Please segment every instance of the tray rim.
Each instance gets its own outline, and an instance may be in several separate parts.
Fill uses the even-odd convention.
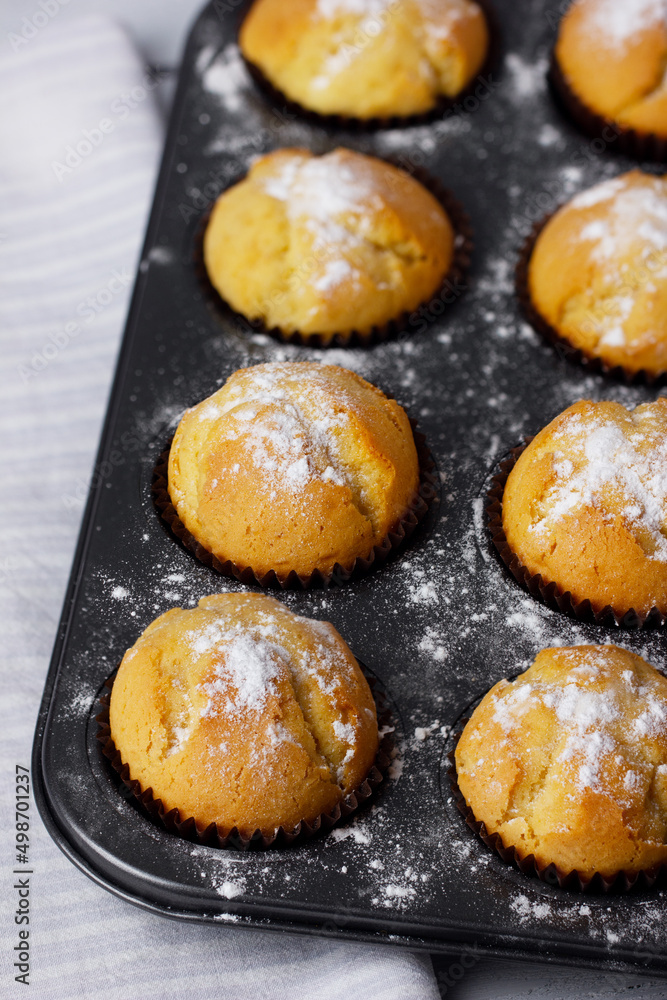
[[[426,937],[427,926],[421,927],[413,921],[402,921],[405,925],[412,924],[415,930],[375,931],[362,927],[370,918],[354,917],[347,914],[337,917],[348,926],[335,926],[337,915],[331,913],[322,925],[322,915],[302,909],[296,921],[291,915],[298,909],[288,902],[283,904],[273,903],[274,913],[269,917],[258,916],[252,912],[257,903],[242,904],[224,903],[217,912],[187,909],[168,906],[129,891],[100,872],[60,826],[48,803],[48,795],[42,781],[41,766],[33,769],[33,793],[47,831],[65,856],[89,879],[115,896],[143,910],[171,920],[294,934],[397,947],[440,955],[459,956],[464,950],[472,950],[487,958],[545,962],[554,966],[595,969],[644,976],[658,977],[667,981],[667,966],[656,965],[652,959],[642,963],[622,951],[623,957],[601,958],[599,946],[580,943],[574,951],[570,942],[560,942],[554,951],[545,951],[540,940],[528,933],[524,936],[493,933],[490,928],[480,935],[479,927],[451,926],[446,929],[447,937]]]

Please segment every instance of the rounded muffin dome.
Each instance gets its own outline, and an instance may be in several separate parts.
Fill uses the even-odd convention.
[[[110,734],[133,779],[163,802],[165,812],[178,807],[182,820],[193,817],[201,831],[213,822],[226,834],[235,827],[246,837],[259,830],[270,836],[281,826],[287,831],[328,811],[363,782],[373,764],[379,744],[375,706],[368,684],[345,642],[330,624],[297,616],[279,602],[267,596],[251,593],[215,595],[203,598],[195,609],[172,609],[152,622],[124,657],[113,686],[110,707]]]
[[[667,614],[667,398],[661,398],[629,410],[617,402],[578,402],[564,411],[535,437],[520,456],[508,477],[502,500],[502,524],[509,548],[532,575],[540,574],[545,584],[554,583],[564,592],[571,592],[574,605],[588,599],[596,613],[610,606],[620,619],[630,610],[646,616],[654,607]]]
[[[655,375],[667,371],[667,179],[634,170],[615,179],[604,182],[579,195],[557,211],[539,234],[529,262],[528,274],[529,298],[537,311],[558,334],[590,358],[599,358],[609,367],[621,366],[632,373],[643,370]]]
[[[553,863],[565,874],[576,871],[589,878],[598,873],[608,878],[622,871],[636,873],[667,863],[667,680],[639,656],[613,645],[542,649],[532,666],[513,681],[502,680],[488,692],[464,728],[455,753],[457,779],[460,790],[478,822],[483,822],[490,834],[499,833],[505,848],[514,847],[522,860],[533,854],[539,871]]]
[[[358,558],[367,559],[409,510],[419,491],[419,463],[410,423],[402,408],[365,380],[347,369],[315,363],[267,363],[235,372],[220,390],[184,414],[176,432],[169,455],[168,491],[179,518],[193,537],[222,563],[229,561],[242,570],[250,567],[259,581],[273,570],[282,582],[293,570],[303,579],[316,571],[329,576],[336,565],[351,570]]]
[[[667,58],[667,3],[663,0],[578,0],[571,4],[561,23],[555,51],[556,59],[567,86],[584,106],[596,114],[627,129],[667,138],[667,89],[664,85],[665,62]]]
[[[471,0],[297,0],[287,5],[281,0],[255,0],[241,27],[239,42],[244,56],[259,69],[265,78],[288,98],[311,111],[366,119],[378,116],[408,116],[431,110],[441,96],[455,97],[469,84],[485,62],[489,43],[488,25],[480,6]]]
[[[453,263],[455,237],[451,222],[436,198],[405,172],[381,160],[341,148],[321,156],[296,148],[279,150],[255,160],[247,176],[220,196],[212,211],[204,237],[204,261],[212,285],[231,307],[249,319],[287,334],[322,335],[325,339],[355,331],[363,336],[416,308],[436,292]]]

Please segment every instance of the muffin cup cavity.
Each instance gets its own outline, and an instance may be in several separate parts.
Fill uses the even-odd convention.
[[[232,314],[240,328],[247,327],[248,332],[266,334],[282,342],[316,349],[350,347],[369,347],[393,339],[402,334],[409,334],[412,329],[422,329],[443,313],[467,291],[467,280],[473,249],[473,232],[469,216],[457,198],[432,175],[419,167],[413,167],[408,174],[434,196],[448,216],[454,231],[454,246],[451,264],[436,291],[412,310],[405,310],[385,323],[374,327],[366,334],[353,329],[327,333],[305,334],[299,331],[288,331],[278,327],[268,327],[260,320],[252,320],[234,310],[220,295],[211,282],[206,269],[203,250],[204,236],[212,208],[202,217],[196,233],[193,257],[196,273],[209,303],[216,312]],[[389,157],[379,157],[373,154],[375,158],[406,172],[405,165]],[[231,181],[230,187],[243,179],[244,174]]]
[[[567,79],[559,65],[554,51],[552,51],[548,76],[549,82],[556,101],[564,110],[568,116],[585,134],[590,136],[601,144],[600,152],[608,150],[637,159],[658,162],[667,162],[667,139],[652,133],[641,132],[598,114],[585,105],[571,88]]]
[[[129,766],[124,763],[111,735],[109,720],[109,708],[111,692],[117,671],[105,683],[106,690],[99,698],[100,713],[95,717],[98,726],[97,739],[101,745],[101,752],[133,797],[143,814],[155,824],[170,833],[205,846],[246,851],[288,847],[304,843],[317,835],[325,834],[368,802],[387,777],[390,768],[394,744],[391,708],[377,679],[358,661],[370,688],[377,707],[380,741],[374,763],[363,782],[344,797],[329,813],[322,813],[311,821],[300,821],[292,830],[281,827],[269,831],[257,829],[248,837],[235,827],[225,832],[215,822],[204,827],[192,817],[182,817],[178,808],[166,811],[160,799],[154,797],[152,788],[144,789],[138,780],[132,779]]]
[[[351,566],[344,567],[336,563],[330,573],[324,573],[317,569],[307,575],[298,574],[295,570],[283,575],[274,570],[262,575],[256,574],[252,567],[242,567],[230,560],[222,562],[193,537],[180,519],[168,493],[168,462],[171,445],[161,453],[153,471],[152,494],[156,509],[175,537],[205,565],[224,575],[233,577],[247,585],[256,585],[263,588],[302,589],[340,585],[366,574],[384,563],[394,551],[400,548],[412,534],[435,500],[439,491],[436,468],[424,435],[416,430],[416,421],[410,420],[419,462],[419,487],[406,512],[379,544],[375,545],[367,558],[358,557]]]
[[[573,363],[582,366],[589,372],[600,373],[628,384],[660,385],[667,383],[667,372],[654,373],[645,369],[635,370],[618,365],[612,366],[606,363],[601,357],[587,353],[576,347],[556,330],[540,313],[533,303],[530,294],[528,277],[530,261],[537,239],[557,209],[536,223],[521,249],[515,273],[516,294],[524,316],[528,323],[552,345],[560,356]]]
[[[564,591],[555,583],[545,581],[540,574],[531,574],[509,546],[502,524],[502,505],[505,486],[510,473],[520,456],[533,439],[531,435],[525,438],[522,444],[512,449],[506,458],[499,463],[498,472],[492,477],[491,486],[487,493],[486,516],[487,527],[494,545],[502,561],[520,585],[533,596],[552,608],[579,620],[607,627],[619,627],[629,629],[638,629],[664,626],[667,616],[654,607],[645,615],[631,609],[614,609],[610,604],[597,612],[588,599],[580,602],[575,601],[570,591]]]
[[[489,46],[483,65],[466,87],[453,97],[439,96],[431,109],[410,115],[380,115],[364,118],[341,114],[322,114],[308,108],[289,98],[268,79],[260,67],[245,57],[237,40],[241,57],[250,76],[266,100],[282,114],[295,116],[317,127],[354,133],[370,133],[382,130],[408,128],[425,124],[463,112],[472,113],[487,98],[487,92],[481,98],[477,91],[484,86],[489,94],[494,83],[494,77],[502,63],[502,49],[500,23],[490,0],[475,0],[487,19]],[[474,102],[471,107],[465,104],[470,101]]]
[[[620,870],[612,875],[604,875],[598,871],[591,875],[576,870],[566,871],[554,863],[540,867],[533,853],[522,858],[514,846],[505,847],[500,834],[489,832],[484,822],[477,820],[472,809],[467,803],[458,783],[455,759],[456,746],[469,719],[464,718],[459,721],[461,727],[454,737],[455,746],[448,754],[450,765],[447,771],[454,800],[468,827],[504,862],[515,867],[524,875],[538,878],[543,882],[561,889],[582,893],[600,894],[623,893],[651,888],[658,882],[663,883],[667,872],[667,865],[660,865],[636,872]]]

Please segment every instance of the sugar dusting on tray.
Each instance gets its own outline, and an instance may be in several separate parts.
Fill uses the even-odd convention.
[[[243,109],[244,99],[252,89],[252,83],[238,48],[235,44],[230,44],[208,65],[203,69],[202,82],[205,89],[214,94],[224,103],[226,110],[232,113],[237,113]]]

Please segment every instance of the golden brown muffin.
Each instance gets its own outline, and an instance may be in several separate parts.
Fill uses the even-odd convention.
[[[565,875],[576,870],[588,878],[597,872],[608,878],[621,871],[636,873],[667,862],[667,680],[640,657],[614,645],[592,646],[542,649],[532,666],[513,681],[502,680],[489,691],[468,721],[455,752],[458,785],[476,820],[485,824],[489,833],[499,833],[505,848],[514,847],[522,860],[533,854],[539,871],[553,862]]]
[[[265,363],[235,372],[221,389],[186,413],[178,426],[169,455],[168,489],[174,507],[188,531],[223,563],[229,559],[240,569],[251,568],[259,581],[273,569],[282,581],[293,571],[305,578],[317,570],[325,577],[338,565],[350,570],[358,558],[367,558],[408,511],[417,494],[419,482],[418,458],[410,423],[402,407],[350,370],[316,363]]]
[[[455,236],[449,218],[436,199],[420,184],[403,171],[380,160],[341,148],[320,157],[302,149],[282,149],[257,159],[245,179],[222,194],[213,209],[204,238],[204,258],[210,280],[223,299],[244,316],[287,333],[298,331],[303,335],[359,332],[362,336],[415,308],[435,293],[452,264]]]
[[[373,764],[378,746],[376,711],[371,691],[351,651],[331,624],[297,616],[272,597],[251,593],[214,595],[200,599],[197,609],[172,609],[153,621],[124,656],[113,686],[110,707],[110,734],[133,779],[163,802],[165,812],[178,807],[182,820],[193,817],[201,831],[213,822],[226,834],[235,826],[244,837],[259,829],[268,836],[281,826],[287,831],[328,811],[362,783]]]
[[[588,599],[596,612],[610,605],[619,618],[632,609],[644,616],[654,607],[667,614],[667,397],[628,410],[619,403],[582,401],[568,408],[539,433],[520,456],[508,478],[502,499],[502,524],[509,547],[531,574],[541,574],[545,583],[555,583],[564,592],[570,591],[574,605]]]
[[[596,114],[623,127],[667,138],[667,88],[664,77],[667,58],[667,5],[664,0],[575,0],[561,22],[555,53],[558,65],[568,87],[583,105]]]
[[[537,311],[557,333],[589,357],[599,358],[609,367],[621,366],[632,373],[643,370],[656,375],[667,370],[667,179],[635,170],[583,192],[560,209],[540,232],[530,259],[528,274],[529,296]]]
[[[479,5],[471,0],[293,0],[288,5],[282,0],[255,0],[242,26],[239,41],[244,56],[260,70],[267,80],[287,97],[313,112],[367,119],[378,116],[408,116],[431,110],[442,95],[451,98],[463,91],[483,65],[488,51],[489,33],[485,17]]]

